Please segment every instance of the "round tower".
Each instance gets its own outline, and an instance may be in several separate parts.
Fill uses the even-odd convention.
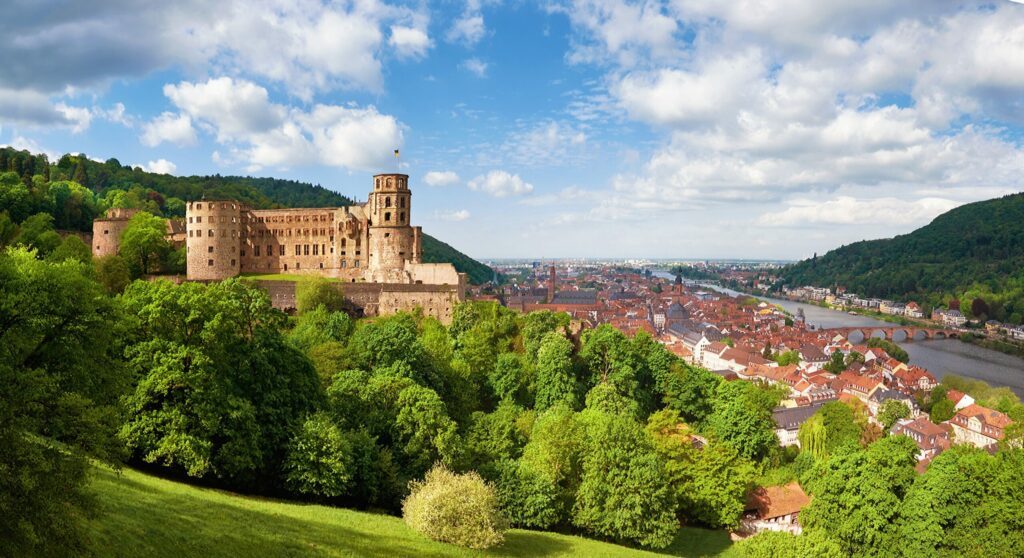
[[[230,200],[202,200],[188,203],[186,208],[187,246],[187,276],[189,280],[220,280],[240,275],[240,257],[241,235],[243,230],[241,205],[237,202]]]
[[[408,186],[408,174],[382,174],[374,176],[373,190],[368,198],[370,244],[369,249],[369,269],[372,280],[383,282],[403,282],[403,272],[406,261],[413,259],[416,251],[413,227],[409,227],[411,206],[411,193]]]

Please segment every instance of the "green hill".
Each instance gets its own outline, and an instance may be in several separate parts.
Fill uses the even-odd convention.
[[[97,467],[92,485],[97,499],[99,515],[88,522],[91,549],[95,555],[106,557],[201,557],[206,558],[248,556],[368,556],[397,557],[490,556],[555,557],[559,556],[618,557],[670,555],[677,556],[733,556],[737,554],[725,532],[683,528],[674,545],[658,554],[574,536],[525,530],[510,530],[502,547],[482,553],[428,540],[408,528],[400,518],[325,506],[241,496],[219,490],[196,487],[151,476],[129,469],[116,473],[104,467]]]
[[[149,210],[167,217],[184,215],[184,201],[199,199],[203,197],[236,199],[258,209],[285,207],[333,207],[354,204],[352,199],[322,186],[293,180],[236,176],[174,176],[147,172],[138,167],[125,166],[113,158],[103,162],[94,161],[83,155],[64,155],[53,165],[45,157],[9,148],[0,148],[0,172],[14,172],[25,181],[31,181],[33,175],[40,175],[47,181],[72,180],[102,195],[114,190],[121,190],[133,195],[135,200]],[[431,263],[452,263],[458,271],[466,273],[473,284],[481,284],[494,278],[492,269],[429,235],[424,235],[424,261]],[[80,219],[76,226],[84,227],[89,219]]]
[[[964,205],[939,216],[928,225],[908,234],[889,239],[857,242],[831,251],[823,256],[805,260],[784,269],[781,276],[784,285],[844,286],[849,291],[865,296],[917,301],[928,306],[942,305],[951,295],[967,302],[960,308],[970,315],[973,300],[980,299],[985,303],[974,309],[989,309],[980,316],[1021,324],[1024,313],[1024,192],[1000,198]]]

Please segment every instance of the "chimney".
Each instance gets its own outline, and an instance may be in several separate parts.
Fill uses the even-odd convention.
[[[549,269],[550,276],[549,280],[548,291],[548,301],[549,303],[553,302],[556,290],[556,269],[554,265],[551,265]]]

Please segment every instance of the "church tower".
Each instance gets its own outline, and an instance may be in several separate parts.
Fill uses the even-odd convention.
[[[378,282],[405,282],[404,268],[407,261],[419,263],[421,256],[419,228],[410,227],[411,195],[408,185],[408,174],[383,174],[374,176],[373,188],[366,205],[369,215],[369,232],[370,236],[369,267],[371,279]]]

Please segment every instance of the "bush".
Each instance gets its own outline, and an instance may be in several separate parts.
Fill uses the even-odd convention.
[[[455,473],[439,464],[429,471],[423,481],[410,482],[410,493],[403,503],[403,516],[406,523],[413,529],[431,539],[479,550],[489,548],[502,543],[507,523],[499,510],[497,492],[475,472],[460,474]]]
[[[301,314],[309,312],[323,305],[328,311],[335,312],[343,310],[345,306],[344,297],[339,285],[323,277],[308,277],[298,282],[296,286],[296,301],[297,311]]]
[[[325,414],[316,414],[309,418],[292,440],[285,466],[287,487],[293,491],[302,494],[326,497],[336,497],[345,494],[351,483],[353,474],[353,453],[351,445],[342,432],[330,420]]]

